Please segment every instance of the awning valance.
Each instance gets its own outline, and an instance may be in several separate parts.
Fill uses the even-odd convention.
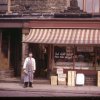
[[[53,44],[99,44],[100,42],[100,30],[98,29],[31,29],[29,35],[27,35],[25,39],[24,38],[23,42],[32,43],[38,43]]]

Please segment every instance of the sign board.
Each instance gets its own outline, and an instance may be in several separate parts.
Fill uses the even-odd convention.
[[[84,74],[82,73],[78,73],[76,77],[76,84],[79,85],[84,85],[85,79]]]
[[[82,47],[77,47],[77,51],[80,52],[93,52],[93,47],[88,47],[84,46]]]
[[[63,74],[63,68],[58,68],[57,70],[57,74]]]

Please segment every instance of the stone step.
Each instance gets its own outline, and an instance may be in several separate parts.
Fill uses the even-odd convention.
[[[9,78],[14,76],[14,70],[10,69],[12,70],[8,69],[10,70],[0,70],[0,79],[5,78]]]
[[[3,83],[3,82],[6,83],[23,83],[23,81],[19,78],[2,78],[1,80],[0,78],[0,82]],[[50,80],[46,79],[34,79],[33,82],[35,84],[50,84]]]

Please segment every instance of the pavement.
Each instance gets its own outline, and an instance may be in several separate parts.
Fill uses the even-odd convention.
[[[9,79],[0,80],[0,91],[12,91],[27,92],[36,92],[34,93],[38,92],[43,93],[43,92],[48,93],[53,93],[51,94],[55,93],[59,94],[60,93],[64,94],[67,93],[68,95],[68,93],[70,94],[71,93],[75,95],[75,94],[78,95],[78,94],[80,95],[84,94],[82,95],[87,95],[88,93],[88,97],[90,94],[90,96],[94,95],[92,96],[100,96],[100,87],[94,86],[81,86],[69,87],[66,85],[51,85],[49,80],[41,80],[43,79],[38,80],[34,80],[33,82],[33,86],[32,88],[28,87],[29,88],[23,88],[23,82],[19,79],[13,78],[11,79],[13,80]]]

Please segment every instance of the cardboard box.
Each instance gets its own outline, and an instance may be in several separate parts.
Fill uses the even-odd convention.
[[[58,85],[66,85],[66,78],[58,78]]]
[[[57,85],[57,76],[51,76],[51,85]]]
[[[66,85],[66,74],[58,74],[58,85]]]
[[[97,76],[97,86],[100,87],[100,71],[98,71]]]
[[[68,84],[66,85],[71,86],[72,81],[70,80],[72,80],[71,75],[71,71],[68,71]]]
[[[76,75],[76,71],[72,71],[72,86],[75,86],[75,81]]]
[[[68,71],[68,86],[75,86],[75,83],[76,71]]]

